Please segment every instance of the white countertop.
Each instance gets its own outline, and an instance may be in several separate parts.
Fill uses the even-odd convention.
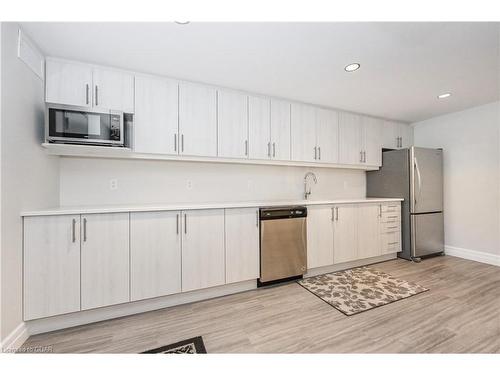
[[[356,199],[320,200],[298,200],[268,201],[227,202],[184,203],[127,205],[78,206],[71,206],[59,207],[22,212],[21,216],[68,215],[100,213],[134,212],[149,211],[165,211],[186,210],[209,209],[236,208],[261,207],[301,205],[309,206],[311,205],[334,204],[374,203],[381,202],[399,202],[404,200],[401,198],[360,198]]]

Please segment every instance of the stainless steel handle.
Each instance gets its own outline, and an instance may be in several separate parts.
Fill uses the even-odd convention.
[[[86,84],[86,104],[89,105],[89,84]]]
[[[395,139],[397,140],[397,144],[396,147],[399,148],[399,136]]]
[[[76,241],[76,219],[72,219],[72,242],[75,243]]]
[[[398,218],[398,216],[388,216],[387,218],[389,219],[394,218]]]
[[[174,134],[174,151],[177,152],[177,134]]]
[[[338,221],[339,215],[338,207],[336,207],[336,219],[334,220]]]
[[[417,195],[419,200],[421,195],[422,181],[421,176],[419,168],[417,159],[415,157],[414,162],[414,166],[418,180],[418,185],[417,183],[418,189],[418,194],[415,194],[414,200],[415,202],[415,207],[417,204]],[[415,208],[416,210],[416,207]]]
[[[396,229],[399,227],[395,226],[391,226],[393,227],[388,227],[385,229]]]
[[[274,141],[273,143],[273,158],[277,157],[276,156],[276,146]]]
[[[322,147],[318,146],[318,159],[321,160],[321,148]]]
[[[314,150],[314,160],[317,160],[317,148],[315,145]]]
[[[187,234],[187,214],[184,214],[184,233]]]
[[[332,207],[331,210],[331,220],[333,223],[334,219],[334,207]]]
[[[268,157],[271,157],[271,142],[268,142]]]
[[[398,242],[392,242],[388,243],[388,245],[394,245],[400,243]]]
[[[98,87],[96,84],[95,89],[95,105],[97,106],[99,105],[98,100]]]
[[[85,243],[87,240],[87,220],[85,217],[83,220],[83,239]]]
[[[366,164],[366,151],[363,152],[364,157],[364,161]]]
[[[245,140],[245,156],[248,156],[248,140]]]
[[[176,214],[176,233],[178,236],[179,232],[179,214]]]
[[[383,205],[379,204],[379,216],[381,219],[382,215],[382,206]]]
[[[363,153],[364,152],[360,151],[360,162],[363,162]]]
[[[184,152],[184,134],[181,134],[181,152]]]
[[[256,227],[259,227],[259,210],[256,210]]]

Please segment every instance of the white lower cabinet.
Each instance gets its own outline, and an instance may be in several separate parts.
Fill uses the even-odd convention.
[[[349,205],[337,205],[334,207],[335,211],[334,226],[334,264],[352,261],[358,259],[357,242],[358,231],[357,220],[358,214],[357,216],[358,209],[357,205],[351,204]]]
[[[167,295],[181,292],[181,254],[180,211],[162,211],[158,212],[134,212],[130,214],[130,254],[131,300],[133,301]]]
[[[25,217],[24,222],[24,320],[30,320],[44,317],[73,312],[80,310],[80,215],[63,215],[59,216],[45,216]]]
[[[381,255],[380,240],[380,222],[379,218],[380,214],[379,204],[364,204],[358,206],[357,219],[358,230],[357,243],[357,257],[361,259],[373,257]]]
[[[331,206],[308,206],[307,227],[307,264],[308,268],[313,268],[325,266],[333,264],[334,258],[334,237],[333,230],[334,208]]]
[[[224,229],[224,209],[215,209],[213,210],[191,210],[182,212],[182,292],[222,285],[225,283]]]
[[[81,247],[81,309],[83,310],[123,303],[129,301],[129,213],[108,213],[104,214],[90,214],[81,216],[82,224]]]
[[[240,209],[225,209],[225,280],[226,284],[255,279],[259,277],[260,270],[259,259],[260,255],[259,250],[259,208],[244,208]]]

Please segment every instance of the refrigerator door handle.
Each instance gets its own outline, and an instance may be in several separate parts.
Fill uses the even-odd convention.
[[[418,189],[418,194],[414,197],[415,201],[415,206],[417,203],[417,195],[420,200],[422,183],[420,171],[416,157],[414,160],[414,165],[416,173],[416,176],[418,180],[418,185],[417,183]]]

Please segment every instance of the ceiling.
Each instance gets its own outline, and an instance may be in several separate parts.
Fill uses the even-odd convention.
[[[164,23],[21,23],[21,27],[38,45],[46,55],[67,58],[206,83],[307,102],[391,119],[413,122],[498,100],[500,94],[499,23],[193,23],[181,25],[172,22]],[[362,65],[358,71],[350,73],[344,72],[344,66],[352,62],[358,62]],[[439,101],[436,95],[451,91],[452,97]]]

